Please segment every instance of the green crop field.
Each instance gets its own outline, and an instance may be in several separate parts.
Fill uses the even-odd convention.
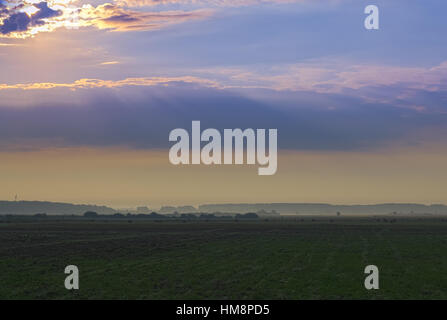
[[[279,220],[201,222],[197,221],[89,221],[49,220],[1,221],[0,229],[0,299],[447,299],[447,219],[401,218],[385,220],[381,218],[317,218],[305,217]],[[364,267],[371,264],[377,265],[380,271],[380,290],[368,290],[364,289]],[[64,270],[66,265],[77,265],[80,273],[80,289],[70,291],[64,288]]]

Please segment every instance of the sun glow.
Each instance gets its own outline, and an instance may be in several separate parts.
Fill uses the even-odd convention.
[[[28,6],[23,8],[22,7],[21,12],[24,12],[30,17],[34,14],[39,11],[39,9],[33,6]]]
[[[50,32],[58,28],[64,27],[69,28],[76,28],[80,26],[77,18],[80,8],[72,5],[75,0],[50,0],[45,2],[49,9],[60,12],[60,14],[46,17],[39,17],[40,23],[33,23],[32,21],[25,27],[22,26],[23,30],[14,31],[0,34],[0,37],[15,38],[25,39],[26,38],[31,37],[41,32]],[[41,10],[38,5],[43,0],[25,0],[18,3],[11,1],[7,2],[7,9],[10,15],[17,13],[26,13],[27,16],[32,19]],[[0,26],[8,18],[5,16],[0,18]]]

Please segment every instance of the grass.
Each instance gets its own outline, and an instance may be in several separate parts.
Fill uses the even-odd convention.
[[[341,218],[331,222],[323,217],[303,220],[243,222],[148,222],[64,221],[0,223],[0,299],[447,299],[447,222],[441,219],[398,219],[394,224],[363,218]],[[80,272],[80,291],[69,291],[64,288],[64,267],[70,264],[78,265]],[[380,289],[368,291],[363,286],[365,265],[376,264],[380,271]]]

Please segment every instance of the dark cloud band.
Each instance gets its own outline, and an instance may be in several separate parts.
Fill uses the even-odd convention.
[[[203,128],[278,128],[278,144],[281,149],[304,150],[365,150],[389,144],[421,130],[428,132],[437,128],[447,128],[447,113],[422,113],[416,110],[396,107],[390,104],[365,102],[361,99],[341,95],[298,92],[282,94],[280,99],[253,99],[232,91],[198,87],[193,85],[178,84],[165,87],[126,87],[118,89],[79,89],[71,93],[70,101],[32,106],[23,108],[0,106],[0,148],[20,147],[22,143],[36,148],[52,146],[56,147],[85,146],[101,147],[124,146],[139,149],[165,148],[169,146],[168,135],[173,128],[190,128],[192,120],[200,120]],[[265,91],[258,96],[275,95]],[[45,96],[49,91],[41,91]],[[71,101],[83,101],[78,104]],[[410,139],[407,143],[415,142]]]

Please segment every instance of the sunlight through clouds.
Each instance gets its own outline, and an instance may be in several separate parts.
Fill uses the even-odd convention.
[[[9,0],[0,0],[0,37],[16,38],[23,39],[31,37],[43,32],[51,32],[59,28],[76,29],[83,27],[91,27],[113,31],[134,31],[157,30],[172,25],[209,17],[219,8],[226,7],[234,7],[253,6],[267,4],[284,4],[295,3],[312,4],[317,3],[309,0],[117,0],[108,2],[92,0],[88,2],[77,0],[23,0],[19,1]],[[340,0],[323,0],[318,3],[338,3]],[[158,7],[164,7],[165,11],[159,9]],[[129,9],[139,7],[139,10]],[[176,6],[174,11],[172,5]]]
[[[98,29],[105,29],[113,31],[132,31],[155,30],[171,25],[208,17],[213,13],[213,11],[204,9],[189,11],[178,10],[150,12],[136,11],[127,9],[116,4],[106,3],[96,6],[89,4],[84,4],[81,6],[75,6],[73,0],[50,0],[47,2],[39,2],[35,0],[27,0],[19,2],[6,1],[0,0],[0,37],[23,38],[21,39],[32,37],[41,32],[51,32],[57,29],[64,27],[68,29],[76,29],[82,27],[94,27]]]

